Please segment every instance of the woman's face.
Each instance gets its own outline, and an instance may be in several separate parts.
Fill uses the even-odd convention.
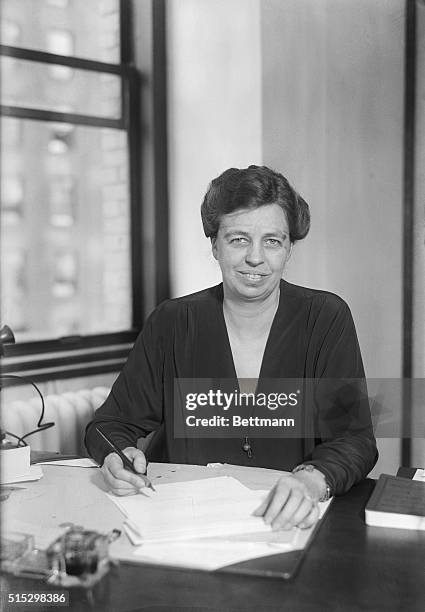
[[[222,217],[217,237],[213,239],[212,246],[213,254],[219,263],[222,272],[225,295],[232,298],[247,301],[262,300],[278,290],[286,262],[289,257],[291,248],[288,225],[285,213],[278,204],[270,204],[254,209],[242,209]]]

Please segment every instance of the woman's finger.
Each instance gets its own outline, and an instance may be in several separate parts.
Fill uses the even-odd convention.
[[[264,500],[256,510],[254,510],[253,515],[256,516],[263,516],[268,506],[273,495],[274,489],[272,489],[267,495]]]
[[[320,514],[319,509],[317,505],[314,505],[310,512],[305,519],[301,522],[300,522],[298,526],[303,529],[309,528],[310,527],[316,523],[319,518]]]
[[[138,490],[144,486],[145,486],[143,479],[123,468],[121,460],[117,455],[117,461],[110,459],[105,461],[101,469],[105,479],[110,488],[114,489],[123,488],[134,489]]]
[[[311,499],[305,495],[298,507],[293,513],[292,516],[289,516],[286,522],[292,526],[297,526],[305,520],[310,514],[315,504]]]
[[[107,456],[101,469],[105,468],[107,474],[109,478],[109,481],[113,488],[121,488],[126,482],[137,490],[145,486],[145,481],[136,474],[124,468],[121,458],[116,453],[112,453]]]
[[[272,523],[286,505],[292,493],[291,491],[291,487],[289,486],[282,480],[276,486],[272,491],[272,495],[267,508],[264,514],[264,521],[268,524],[272,524]]]
[[[147,462],[146,458],[144,454],[141,450],[134,447],[128,447],[122,452],[132,461],[134,469],[139,473],[144,474],[146,473],[147,466]]]
[[[129,487],[131,488],[111,488],[111,492],[115,495],[120,496],[129,496],[138,494],[139,491],[133,487]]]
[[[117,488],[134,488],[131,484],[116,478],[109,468],[105,463],[101,469],[103,475],[105,480],[109,487],[114,489]]]
[[[291,528],[292,524],[290,520],[293,515],[298,509],[304,500],[304,496],[301,490],[297,489],[291,489],[288,497],[285,503],[281,507],[279,511],[275,512],[270,524],[273,530]]]

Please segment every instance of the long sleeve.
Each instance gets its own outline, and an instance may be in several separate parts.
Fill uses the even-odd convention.
[[[122,371],[115,382],[108,397],[102,406],[96,411],[94,419],[86,428],[85,443],[89,453],[101,465],[105,457],[110,451],[95,430],[95,426],[100,426],[121,450],[129,446],[136,446],[138,438],[144,437],[150,432],[158,429],[163,419],[163,397],[162,382],[163,350],[160,333],[161,329],[161,310],[159,307],[148,319],[134,346]]]
[[[334,493],[343,493],[368,474],[376,461],[377,453],[370,418],[369,404],[358,394],[364,385],[364,371],[353,321],[347,305],[336,295],[295,286],[282,281],[280,302],[265,351],[261,375],[263,379],[302,378],[316,381],[314,406],[304,439],[287,439],[259,438],[255,440],[255,453],[248,459],[239,438],[181,438],[174,436],[175,398],[174,379],[234,379],[235,372],[222,309],[222,285],[190,295],[164,302],[150,316],[108,398],[98,410],[86,431],[86,445],[90,454],[101,464],[109,452],[94,429],[98,424],[114,441],[119,448],[136,445],[137,439],[160,429],[149,449],[155,459],[177,463],[205,463],[217,461],[289,470],[301,462],[314,464],[326,477]],[[349,394],[338,382],[344,379],[351,381]],[[338,386],[330,389],[336,380]]]
[[[327,312],[322,312],[321,324],[326,331],[316,354],[316,368],[314,385],[315,405],[315,424],[321,443],[315,447],[309,460],[304,461],[317,467],[325,476],[334,494],[343,494],[367,475],[376,463],[378,455],[371,419],[367,388],[359,345],[352,317],[348,307],[343,301],[337,300]]]

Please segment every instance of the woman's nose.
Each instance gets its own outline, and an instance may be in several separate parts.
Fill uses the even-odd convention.
[[[246,253],[246,262],[252,265],[258,265],[264,262],[264,257],[263,248],[261,243],[252,242],[249,246]]]

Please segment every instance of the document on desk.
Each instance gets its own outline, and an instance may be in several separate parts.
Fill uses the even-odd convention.
[[[423,482],[425,483],[425,469],[417,469],[412,478],[413,480]]]
[[[78,459],[63,459],[44,461],[39,462],[37,465],[49,465],[66,467],[87,468],[99,468],[98,464],[90,458],[80,458]]]
[[[21,482],[27,482],[39,480],[42,478],[43,474],[41,467],[37,465],[31,465],[27,473],[13,478],[8,479],[8,478],[1,479],[1,485],[20,483]]]
[[[235,564],[250,560],[288,552],[293,549],[291,542],[297,534],[286,532],[287,544],[270,544],[263,542],[236,541],[232,539],[220,538],[207,538],[178,542],[145,545],[137,547],[135,551],[135,558],[141,562],[178,567],[208,570],[213,571]]]
[[[155,485],[156,493],[149,490],[144,494],[124,498],[107,495],[122,510],[126,517],[124,528],[131,542],[137,546],[134,550],[134,560],[157,564],[202,569],[211,571],[240,562],[304,548],[313,529],[302,530],[297,528],[275,532],[259,517],[252,516],[252,512],[260,505],[268,491],[251,490],[232,477],[225,476],[207,479]],[[330,503],[321,504],[321,516]]]
[[[270,532],[271,528],[260,518],[252,515],[253,511],[259,506],[268,492],[264,491],[252,491],[232,477],[225,476],[215,478],[155,485],[156,493],[150,490],[131,497],[117,497],[109,494],[110,499],[123,511],[127,518],[127,522],[133,531],[139,534],[144,544],[172,541],[186,540],[194,538],[260,532]]]

